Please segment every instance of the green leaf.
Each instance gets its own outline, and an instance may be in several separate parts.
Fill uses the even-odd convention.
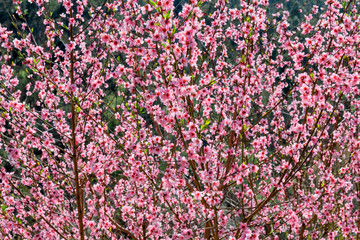
[[[245,58],[245,55],[242,55],[241,60],[241,62],[244,62]]]
[[[342,5],[344,9],[345,7],[346,9],[347,2],[348,1],[344,1]]]
[[[250,31],[249,35],[247,36],[251,37],[253,35],[253,31]]]
[[[150,4],[154,7],[158,4],[154,2],[155,1],[149,0]]]
[[[6,205],[1,205],[1,208],[4,213],[5,211],[6,210],[8,206]]]
[[[173,36],[176,31],[177,30],[175,25],[173,25],[173,29],[172,34]]]
[[[207,128],[211,121],[210,119],[207,119],[203,124],[201,127],[201,131],[202,131]]]
[[[170,18],[171,10],[171,9],[165,14],[165,18],[168,19]]]
[[[36,66],[40,60],[41,59],[36,60],[33,56],[33,61],[35,65]]]
[[[22,224],[22,221],[18,218],[14,216],[14,220],[21,224]]]

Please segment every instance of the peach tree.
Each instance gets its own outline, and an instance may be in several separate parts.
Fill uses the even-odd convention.
[[[2,239],[277,239],[360,239],[360,153],[359,149],[360,95],[360,33],[359,2],[352,0],[345,1],[327,0],[325,8],[314,7],[299,26],[289,26],[290,14],[277,3],[278,13],[268,15],[269,0],[241,0],[237,9],[227,0],[212,1],[190,0],[182,3],[181,12],[173,0],[107,0],[95,3],[85,0],[58,0],[61,12],[56,18],[50,0],[29,0],[37,9],[37,13],[43,20],[43,39],[36,38],[34,32],[41,30],[30,26],[22,1],[13,0],[17,10],[11,17],[14,23],[13,30],[0,26],[0,133],[1,163],[0,178],[0,235]]]

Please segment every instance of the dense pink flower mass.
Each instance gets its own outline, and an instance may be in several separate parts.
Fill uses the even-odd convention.
[[[240,0],[240,9],[232,8],[228,1],[222,0],[212,3],[211,14],[204,14],[204,1],[190,0],[175,14],[174,0],[109,0],[96,7],[86,1],[59,0],[64,9],[59,18],[53,19],[48,1],[37,0],[38,14],[44,17],[45,41],[36,40],[26,22],[20,2],[17,9],[16,34],[0,25],[1,63],[0,86],[0,145],[1,149],[0,192],[0,239],[225,239],[360,239],[360,142],[359,137],[360,115],[360,22],[358,1],[327,0],[321,12],[318,7],[297,27],[291,28],[288,20],[291,16],[278,4],[278,13],[271,18],[266,15],[268,0]],[[20,81],[17,71],[21,68],[27,75]]]

